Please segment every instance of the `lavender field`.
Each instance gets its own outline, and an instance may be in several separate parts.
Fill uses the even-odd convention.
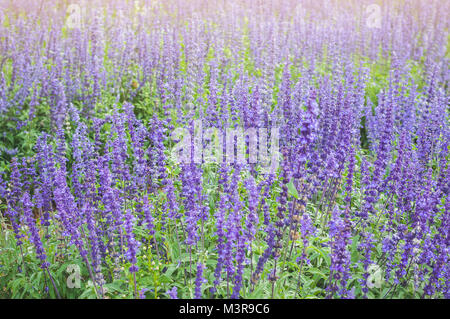
[[[311,299],[450,298],[450,34],[450,1],[428,0],[53,0],[0,0],[0,298],[197,299]]]

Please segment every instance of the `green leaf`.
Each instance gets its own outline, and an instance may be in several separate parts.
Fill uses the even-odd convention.
[[[292,179],[287,185],[288,189],[288,194],[292,196],[297,199],[299,199],[299,195],[295,186],[293,183]]]

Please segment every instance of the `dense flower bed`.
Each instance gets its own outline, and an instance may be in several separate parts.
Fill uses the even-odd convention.
[[[433,0],[389,1],[293,1],[196,0],[134,1],[17,1],[0,1],[0,210],[0,297],[55,298],[450,298],[450,213],[449,33],[450,2]]]

